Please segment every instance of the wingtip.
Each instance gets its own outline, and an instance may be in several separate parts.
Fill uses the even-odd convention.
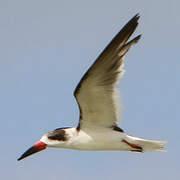
[[[140,16],[140,13],[139,12],[135,15],[139,20]]]
[[[136,18],[138,20],[140,17],[140,13],[136,13],[134,17],[132,18]]]
[[[134,15],[127,24],[130,23],[134,23],[138,24],[138,21],[140,17],[140,14],[138,13]]]
[[[136,14],[135,15],[132,19],[134,21],[135,20],[138,24],[139,17],[140,19],[140,14],[138,13]]]

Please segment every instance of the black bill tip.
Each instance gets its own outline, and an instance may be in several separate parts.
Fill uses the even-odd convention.
[[[20,158],[17,159],[17,161],[19,161],[27,157],[28,156],[32,155],[32,154],[36,153],[45,149],[47,145],[44,143],[40,141],[38,141],[35,145],[30,148],[21,155]]]
[[[35,149],[33,145],[31,148],[30,148],[24,153],[19,157],[21,158],[16,159],[19,161],[25,158],[30,155],[34,154],[34,153],[38,152],[36,148]]]

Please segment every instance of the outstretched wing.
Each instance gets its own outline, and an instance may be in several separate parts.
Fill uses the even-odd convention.
[[[116,86],[120,78],[123,74],[123,60],[125,55],[131,46],[137,42],[140,38],[140,35],[136,37],[131,41],[127,42],[130,37],[135,30],[138,24],[139,15],[137,14],[130,20],[114,38],[110,43],[104,50],[82,78],[79,83],[75,90],[74,95],[76,99],[79,106],[80,112],[80,118],[78,128],[84,129],[89,128],[87,129],[95,128],[116,127],[117,123],[120,118],[120,109],[118,101],[118,95],[116,91]]]

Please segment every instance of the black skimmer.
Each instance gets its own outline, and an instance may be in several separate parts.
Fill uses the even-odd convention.
[[[164,151],[165,142],[161,141],[148,140],[128,135],[118,126],[118,122],[120,119],[120,107],[118,101],[118,94],[116,90],[116,86],[120,78],[123,74],[123,69],[124,57],[132,45],[136,44],[142,36],[140,35],[129,41],[128,40],[135,30],[138,25],[139,14],[137,14],[125,25],[104,50],[82,78],[79,83],[74,92],[74,95],[77,101],[79,107],[80,113],[79,123],[77,127],[73,128],[59,128],[47,133],[33,146],[24,153],[18,160],[20,160],[30,155],[45,149],[48,147],[61,148],[68,148],[78,150],[87,150],[94,151],[109,150],[132,151],[138,152],[151,151]]]

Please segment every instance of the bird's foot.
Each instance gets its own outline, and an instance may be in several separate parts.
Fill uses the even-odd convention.
[[[134,149],[132,150],[130,151],[137,152],[143,152],[143,148],[137,145],[130,143],[127,141],[123,139],[122,142],[126,143],[128,145],[132,148]]]

